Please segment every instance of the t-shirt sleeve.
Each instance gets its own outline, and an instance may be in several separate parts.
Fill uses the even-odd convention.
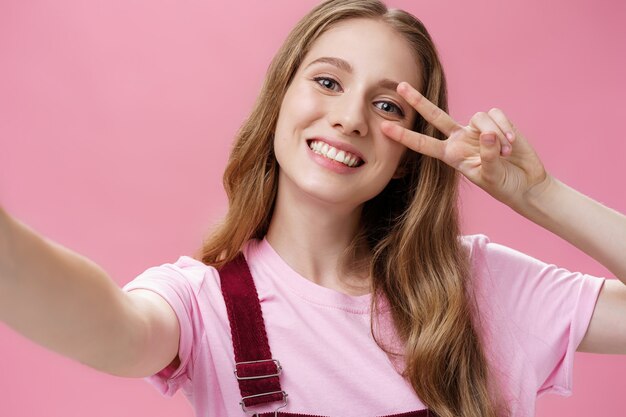
[[[489,241],[485,235],[472,236],[472,256],[475,272],[479,274],[485,289],[484,296],[504,315],[503,319],[517,343],[518,355],[522,355],[527,366],[532,366],[536,381],[537,395],[551,392],[566,396],[572,395],[572,388],[574,355],[588,328],[598,296],[605,279],[567,270],[544,262],[507,247]]]
[[[182,256],[174,263],[149,268],[123,287],[124,291],[128,292],[135,289],[141,289],[153,291],[165,299],[175,312],[180,326],[179,354],[180,363],[178,367],[168,366],[154,375],[145,378],[163,395],[171,396],[193,378],[193,360],[195,348],[204,331],[201,322],[197,298],[204,276],[203,263],[186,256]]]

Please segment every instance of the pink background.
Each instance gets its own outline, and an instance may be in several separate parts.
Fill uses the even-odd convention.
[[[97,261],[121,286],[150,266],[174,260],[197,249],[204,230],[224,212],[226,205],[220,179],[233,135],[250,110],[270,60],[292,25],[317,1],[212,2],[151,0],[92,2],[68,1],[0,2],[0,199],[9,212],[45,235]],[[626,212],[624,127],[626,84],[626,3],[620,0],[496,1],[396,1],[391,5],[407,9],[424,21],[439,47],[449,79],[452,115],[465,124],[474,112],[500,106],[534,144],[552,175],[620,212]],[[104,375],[36,346],[0,323],[0,416],[192,416],[191,409],[180,392],[173,400],[161,398],[146,382]],[[524,219],[467,183],[463,188],[464,232],[483,232],[496,241],[568,268],[610,277],[608,271],[572,247]],[[574,397],[543,396],[538,402],[538,416],[623,415],[626,361],[625,357],[576,354]]]

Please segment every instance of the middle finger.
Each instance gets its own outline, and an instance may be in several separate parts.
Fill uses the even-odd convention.
[[[462,128],[454,119],[445,112],[439,108],[406,82],[401,82],[398,86],[397,91],[425,120],[447,136],[449,137],[453,132]]]

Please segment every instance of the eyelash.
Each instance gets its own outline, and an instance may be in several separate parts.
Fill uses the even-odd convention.
[[[380,110],[386,113],[392,114],[396,113],[400,117],[404,117],[404,113],[400,107],[394,103],[389,101],[378,101],[374,104],[387,104],[391,106],[396,109],[393,111],[388,111],[384,110],[377,106]],[[316,77],[312,79],[323,88],[329,90],[336,91],[331,87],[325,86],[323,82],[329,81],[337,86],[339,86],[338,82],[332,78],[328,77]]]

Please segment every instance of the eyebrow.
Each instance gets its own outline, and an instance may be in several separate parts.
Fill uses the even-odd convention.
[[[306,68],[316,64],[324,63],[332,65],[339,69],[349,73],[353,73],[353,68],[349,62],[341,58],[333,57],[320,57],[308,64]],[[399,83],[390,79],[386,78],[381,80],[378,84],[381,87],[385,89],[391,90],[395,92]]]

